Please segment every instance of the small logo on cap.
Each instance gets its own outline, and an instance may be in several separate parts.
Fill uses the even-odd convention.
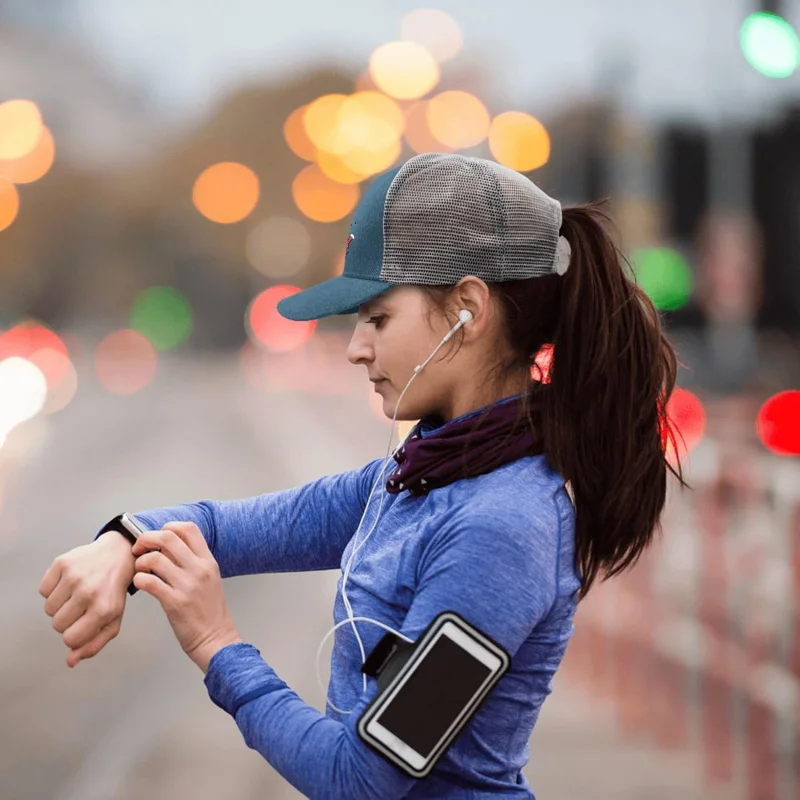
[[[346,251],[346,255],[349,250],[351,244],[355,238],[354,234],[350,233],[347,240]]]

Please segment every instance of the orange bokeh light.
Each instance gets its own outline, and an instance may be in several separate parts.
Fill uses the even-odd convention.
[[[377,48],[370,57],[369,66],[370,75],[376,86],[382,91],[392,97],[405,100],[418,99],[430,91],[439,83],[440,71],[437,62],[426,48],[416,42],[400,41],[385,44]]]
[[[310,162],[315,160],[316,148],[312,141],[309,138],[304,123],[304,117],[307,107],[305,105],[292,112],[286,120],[283,127],[284,137],[289,147],[293,153],[302,159]]]
[[[497,116],[492,120],[489,132],[489,148],[494,158],[500,163],[517,171],[524,172],[539,168],[549,161],[551,149],[551,142],[549,134],[543,124],[533,117],[522,112],[508,111]]]
[[[205,169],[195,182],[192,194],[193,203],[201,214],[212,221],[222,224],[236,223],[246,218],[254,209],[258,202],[260,191],[259,179],[251,169],[237,162],[220,162]]]
[[[31,183],[43,177],[53,165],[55,157],[55,144],[52,134],[48,128],[44,127],[39,140],[34,148],[27,155],[11,160],[0,160],[0,179],[6,180],[16,184]]]
[[[292,184],[292,196],[299,210],[308,218],[320,222],[334,222],[342,219],[352,212],[359,200],[360,192],[357,185],[338,183],[325,175],[317,165],[308,165],[296,176]]]
[[[308,138],[315,147],[328,153],[341,154],[351,147],[342,134],[340,127],[340,113],[348,96],[342,94],[328,94],[320,97],[307,105],[303,114],[303,125]]]
[[[95,371],[100,384],[109,391],[121,395],[131,395],[145,388],[155,377],[157,369],[157,354],[155,348],[143,334],[131,329],[123,329],[109,334],[99,343],[95,355]]]
[[[375,150],[364,148],[355,149],[340,156],[340,160],[345,167],[353,170],[356,174],[361,173],[364,179],[371,176],[387,170],[395,164],[402,152],[402,141],[398,138],[394,142],[379,150]]]
[[[263,291],[251,303],[247,313],[247,327],[252,339],[257,343],[275,352],[287,352],[298,348],[310,339],[316,327],[316,320],[299,322],[286,319],[280,315],[277,309],[278,302],[301,291],[298,287],[287,285],[277,285]]]
[[[453,148],[447,146],[435,138],[430,129],[428,119],[428,101],[422,100],[411,104],[405,111],[406,126],[405,131],[405,139],[413,151],[417,153],[442,152],[452,152]]]
[[[19,210],[19,194],[14,184],[4,179],[0,178],[0,231],[4,230],[10,226],[15,220]]]
[[[29,100],[23,99],[13,99],[0,103],[0,159],[18,159],[30,153],[36,146],[42,134],[43,124],[41,114],[36,104]]]
[[[454,149],[461,149],[475,146],[487,138],[491,121],[491,117],[485,105],[476,96],[464,91],[453,90],[440,93],[429,101],[427,109],[429,128],[434,137],[445,145]]]
[[[319,168],[325,176],[338,183],[347,184],[357,184],[365,180],[368,176],[363,173],[354,171],[344,163],[342,156],[320,150],[318,150],[316,160]]]

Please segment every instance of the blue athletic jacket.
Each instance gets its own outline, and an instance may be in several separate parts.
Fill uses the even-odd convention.
[[[420,497],[387,493],[384,487],[393,459],[373,496],[358,538],[360,542],[373,525],[383,491],[383,503],[379,523],[357,554],[347,581],[347,594],[356,615],[374,618],[414,640],[441,611],[455,611],[498,643],[512,656],[511,667],[427,778],[412,779],[362,741],[356,731],[357,718],[376,693],[377,683],[371,677],[363,694],[359,646],[348,624],[337,630],[331,660],[330,698],[335,707],[353,712],[344,716],[328,708],[325,715],[307,704],[276,674],[253,644],[241,643],[225,647],[212,658],[204,681],[212,701],[233,716],[248,746],[258,751],[289,782],[308,797],[349,800],[533,798],[532,790],[521,771],[528,759],[531,732],[572,633],[579,581],[574,562],[574,511],[562,479],[543,455],[522,458],[479,477],[460,480]],[[371,489],[385,462],[381,457],[355,470],[323,477],[298,487],[238,500],[210,500],[134,513],[146,528],[156,530],[169,521],[192,521],[200,527],[220,567],[222,576],[344,568]],[[386,632],[374,624],[356,622],[367,654]],[[347,619],[340,590],[334,605],[335,622]]]

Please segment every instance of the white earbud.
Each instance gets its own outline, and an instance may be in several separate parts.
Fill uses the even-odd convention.
[[[454,325],[441,341],[437,347],[424,363],[413,368],[415,373],[419,373],[435,354],[441,346],[445,344],[455,333],[459,329],[473,319],[472,313],[466,309],[461,309],[458,314],[459,321]]]

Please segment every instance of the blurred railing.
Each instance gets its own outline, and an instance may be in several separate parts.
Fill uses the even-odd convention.
[[[612,700],[620,728],[632,737],[648,737],[658,748],[699,750],[708,791],[728,789],[719,796],[764,800],[800,799],[800,460],[775,456],[745,438],[704,438],[685,463],[685,477],[693,489],[680,491],[674,483],[663,519],[663,533],[632,570],[594,588],[579,609],[574,637],[564,662],[565,674],[586,684],[592,696]]]

